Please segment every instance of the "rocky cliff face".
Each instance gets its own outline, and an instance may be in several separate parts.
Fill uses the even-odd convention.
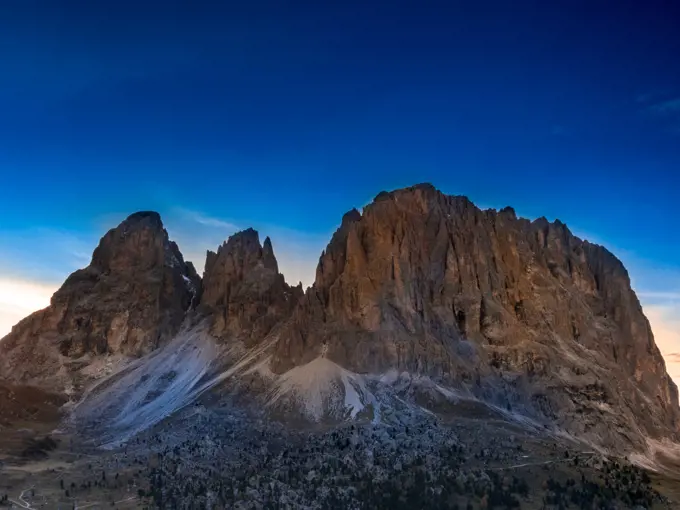
[[[0,342],[0,379],[45,387],[55,391],[78,390],[80,378],[86,380],[88,367],[97,356],[110,354],[135,357],[149,352],[168,340],[177,332],[186,312],[199,297],[200,279],[191,263],[185,263],[176,244],[170,241],[158,214],[153,212],[140,212],[132,215],[104,236],[95,250],[89,266],[70,275],[60,289],[53,296],[49,307],[33,314],[22,321]]]
[[[213,320],[212,333],[220,338],[233,338],[243,341],[247,346],[251,346],[264,338],[278,323],[289,317],[303,293],[301,286],[295,287],[288,286],[279,270],[270,239],[266,238],[263,245],[260,245],[259,236],[255,230],[249,229],[231,236],[216,252],[208,251],[203,280],[203,293],[201,299],[201,308],[210,314]]]
[[[273,368],[280,373],[322,355],[357,373],[382,373],[391,369],[427,375],[492,399],[494,388],[513,406],[532,409],[575,432],[601,443],[615,443],[623,437],[639,442],[643,433],[655,436],[679,433],[678,389],[671,380],[623,265],[607,250],[574,237],[563,223],[540,219],[532,222],[517,218],[512,209],[481,211],[464,197],[445,196],[428,184],[381,194],[362,213],[349,211],[319,261],[316,281],[281,332]]]

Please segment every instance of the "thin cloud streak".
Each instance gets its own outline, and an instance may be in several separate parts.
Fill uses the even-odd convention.
[[[658,114],[663,115],[667,115],[680,114],[680,97],[671,99],[656,103],[648,107],[649,111]]]
[[[222,219],[210,216],[200,212],[184,208],[176,208],[177,212],[184,216],[190,220],[205,226],[229,230],[238,230],[239,228],[236,224]]]
[[[229,236],[242,229],[252,227],[259,232],[261,242],[268,235],[271,240],[280,270],[289,284],[296,285],[300,282],[306,287],[313,285],[319,256],[332,235],[313,235],[276,225],[245,221],[234,222],[221,218],[209,215],[188,207],[174,207],[164,220],[170,236],[179,246],[186,259],[193,263],[199,274],[203,273],[207,249],[215,251]]]
[[[665,125],[665,129],[670,133],[674,135],[680,135],[680,97],[667,94],[658,94],[654,95],[650,94],[642,96],[645,100],[637,102],[642,104],[641,113],[649,117],[652,117]]]
[[[641,291],[636,294],[643,299],[649,299],[671,301],[680,301],[680,292],[661,292],[645,291]]]

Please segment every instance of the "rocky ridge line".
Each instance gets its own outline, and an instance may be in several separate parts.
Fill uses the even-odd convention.
[[[348,211],[319,260],[314,285],[306,291],[287,285],[279,270],[269,237],[260,245],[258,232],[250,229],[235,234],[214,252],[208,252],[202,281],[168,238],[157,213],[136,213],[104,236],[88,267],[71,275],[53,298],[51,306],[20,322],[0,344],[0,379],[69,391],[70,385],[82,389],[91,378],[91,367],[100,356],[138,357],[168,343],[189,313],[196,306],[197,316],[210,318],[211,333],[222,346],[234,343],[253,351],[272,344],[268,355],[270,376],[284,375],[322,358],[314,367],[332,366],[340,374],[376,375],[393,371],[426,377],[449,388],[551,421],[574,435],[616,449],[644,449],[645,437],[679,439],[680,430],[678,395],[623,264],[606,249],[575,237],[563,223],[518,218],[512,209],[482,211],[465,197],[444,195],[428,183],[378,195],[363,211]]]

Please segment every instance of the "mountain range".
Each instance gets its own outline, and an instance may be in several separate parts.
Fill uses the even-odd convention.
[[[279,271],[271,240],[250,229],[235,234],[207,256],[202,278],[169,238],[157,212],[137,212],[103,236],[88,266],[71,274],[52,298],[50,306],[20,321],[0,343],[0,380],[6,385],[33,386],[69,400],[65,408],[76,421],[98,423],[108,441],[121,443],[205,395],[238,395],[243,404],[265,409],[273,418],[335,424],[361,418],[379,422],[387,407],[404,400],[428,412],[445,413],[448,405],[461,400],[477,401],[540,427],[552,427],[604,450],[621,452],[645,450],[648,440],[679,440],[680,418],[677,388],[670,377],[622,262],[603,247],[578,239],[561,221],[518,219],[513,209],[481,210],[463,196],[446,196],[427,183],[378,195],[361,211],[348,211],[319,259],[314,285],[305,290],[288,285]]]

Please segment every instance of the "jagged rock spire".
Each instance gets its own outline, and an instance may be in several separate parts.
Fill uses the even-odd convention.
[[[265,240],[264,245],[260,245],[258,232],[251,228],[232,235],[216,252],[208,251],[204,273],[201,306],[214,315],[213,333],[221,337],[237,338],[250,343],[262,338],[279,322],[289,316],[302,294],[301,288],[287,286],[283,276],[279,272],[271,241],[268,236]]]

